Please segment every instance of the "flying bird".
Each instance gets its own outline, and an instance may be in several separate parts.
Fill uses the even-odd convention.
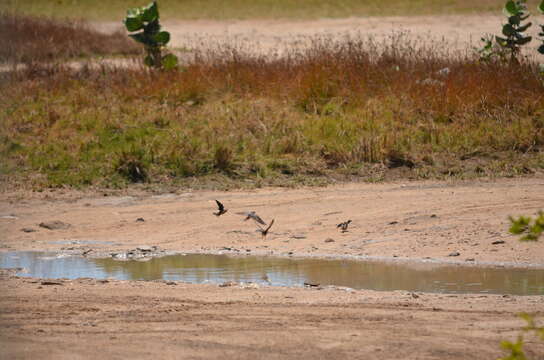
[[[352,220],[348,220],[345,222],[343,222],[339,224],[337,224],[337,228],[341,228],[342,232],[346,232],[348,231],[348,227]]]
[[[268,233],[268,232],[274,223],[275,220],[273,218],[272,220],[266,229],[261,228],[257,230],[261,232],[263,239],[265,238]]]
[[[248,212],[239,212],[236,214],[245,216],[247,217],[243,220],[246,221],[252,219],[258,223],[263,225],[267,225],[256,213],[255,211],[250,211]]]
[[[216,200],[215,200],[217,204],[218,208],[218,210],[219,211],[212,213],[218,217],[224,214],[228,211],[220,201]]]

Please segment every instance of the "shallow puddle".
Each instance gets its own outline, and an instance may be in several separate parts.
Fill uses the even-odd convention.
[[[309,259],[249,256],[241,257],[195,254],[166,256],[145,261],[118,261],[110,258],[96,259],[71,256],[59,256],[53,253],[31,252],[9,252],[0,254],[0,268],[24,268],[18,275],[23,276],[46,278],[71,278],[89,277],[98,279],[109,278],[128,280],[177,280],[194,283],[220,283],[229,281],[248,282],[278,286],[303,286],[304,283],[341,286],[357,289],[388,290],[401,290],[423,292],[454,293],[486,293],[528,295],[544,295],[544,269],[534,269],[466,267],[433,263],[409,262],[398,263],[369,261]]]

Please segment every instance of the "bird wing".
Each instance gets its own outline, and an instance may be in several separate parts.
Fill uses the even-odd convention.
[[[266,225],[266,224],[257,214],[253,212],[253,213],[248,214],[248,216],[249,216],[257,222],[261,224]]]
[[[341,224],[337,224],[337,228],[339,228],[343,226],[343,223],[339,223]]]
[[[223,211],[224,210],[224,206],[220,201],[216,200],[215,200],[217,204],[219,211]]]
[[[256,211],[246,211],[244,212],[237,212],[236,214],[245,216],[248,217],[244,220],[248,220],[250,218],[259,223],[263,225],[268,225],[254,212]]]
[[[269,232],[268,231],[272,226],[274,223],[275,219],[272,219],[269,225],[266,229],[265,232]]]

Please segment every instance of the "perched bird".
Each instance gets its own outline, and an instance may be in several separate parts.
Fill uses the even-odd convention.
[[[255,211],[250,211],[248,212],[238,212],[237,214],[246,216],[247,217],[243,220],[246,221],[252,219],[258,223],[263,225],[267,225],[256,213]]]
[[[219,217],[220,216],[224,214],[228,211],[220,201],[216,200],[215,200],[217,204],[218,208],[218,211],[213,213],[215,215]]]
[[[337,228],[341,228],[342,232],[346,232],[348,231],[348,227],[349,225],[352,221],[353,220],[348,220],[348,221],[340,223],[341,224],[337,224]]]
[[[268,233],[269,229],[271,228],[274,223],[275,220],[273,218],[272,220],[266,229],[261,228],[257,230],[261,232],[263,239],[265,238]]]

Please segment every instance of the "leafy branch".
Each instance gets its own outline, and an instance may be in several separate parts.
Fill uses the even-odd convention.
[[[161,31],[161,26],[159,22],[159,14],[157,2],[153,2],[143,7],[131,8],[127,10],[127,15],[124,21],[126,29],[130,32],[129,36],[136,41],[144,45],[147,54],[144,60],[145,64],[150,67],[169,70],[175,68],[178,63],[177,57],[173,54],[162,55],[162,51],[170,40],[170,33],[166,31]]]
[[[532,22],[526,22],[530,15],[527,9],[526,0],[508,0],[503,9],[504,14],[508,17],[507,22],[502,28],[502,34],[499,36],[490,36],[481,38],[485,45],[478,51],[481,59],[485,61],[495,58],[502,60],[507,59],[508,55],[511,62],[517,63],[522,46],[528,44],[533,38],[525,33],[532,25]]]

